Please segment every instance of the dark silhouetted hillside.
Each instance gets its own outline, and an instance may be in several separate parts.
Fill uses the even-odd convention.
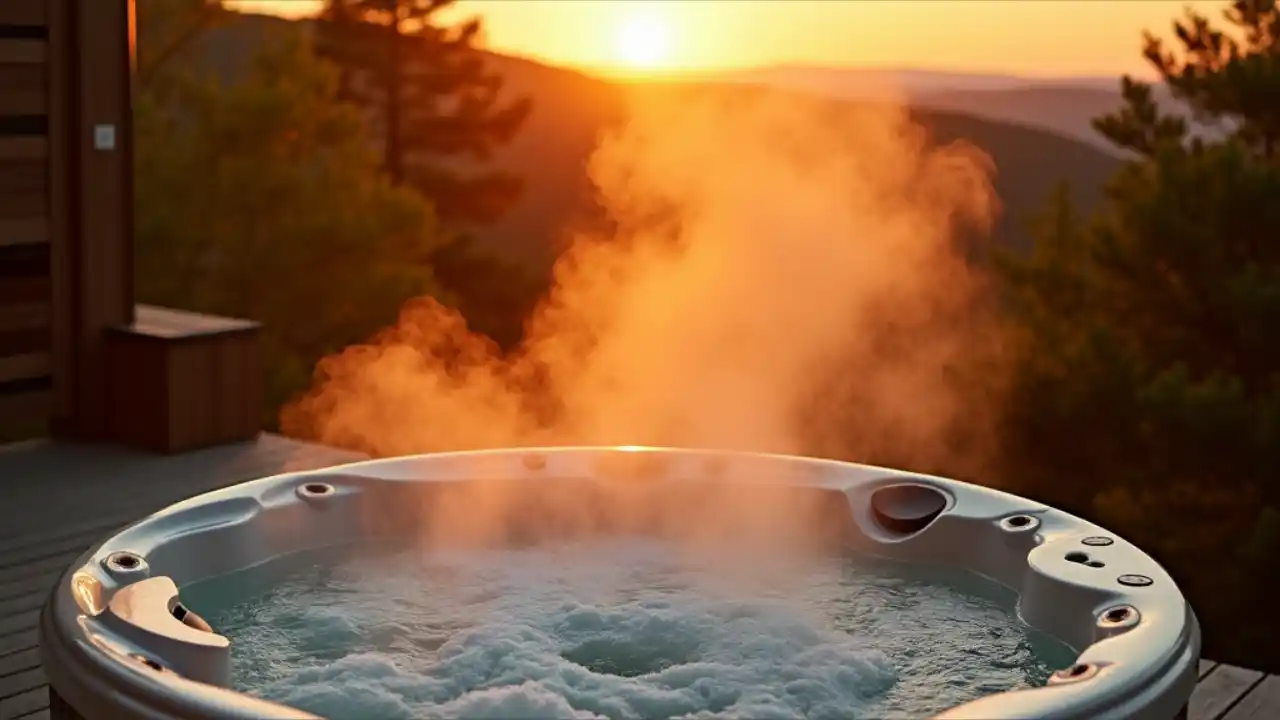
[[[1113,111],[1121,104],[1119,77],[1095,77],[1033,78],[1005,75],[954,73],[942,71],[784,66],[725,72],[710,76],[718,81],[803,91],[841,100],[870,100],[905,97],[915,107],[969,115],[989,120],[1018,124],[1049,131],[1084,142],[1109,154],[1118,153],[1091,125],[1092,119]],[[1162,107],[1183,109],[1163,85],[1154,87],[1155,99]],[[1214,131],[1191,124],[1201,135],[1214,136]]]
[[[922,93],[913,100],[918,106],[943,111],[970,114],[988,119],[1045,129],[1088,144],[1110,153],[1115,152],[1106,140],[1092,128],[1091,121],[1098,116],[1114,111],[1122,102],[1118,89],[1105,89],[1082,87],[1027,87],[996,90],[941,91]]]
[[[801,65],[779,65],[775,66],[713,72],[701,75],[701,81],[759,85],[795,90],[803,90],[841,99],[875,99],[881,92],[892,91],[906,93],[908,97],[917,97],[927,93],[1013,90],[1033,86],[1050,88],[1069,87],[1109,90],[1116,88],[1117,79],[1108,77],[1030,78],[1006,74],[972,73],[904,68],[832,67]]]
[[[546,269],[566,231],[591,208],[591,186],[586,174],[586,164],[602,133],[625,118],[629,94],[637,88],[596,78],[579,72],[497,54],[488,55],[492,67],[504,76],[506,90],[534,98],[534,112],[515,142],[497,152],[494,162],[524,178],[525,194],[505,218],[474,233],[486,245],[510,259]],[[1057,182],[1067,180],[1084,206],[1092,206],[1100,198],[1102,185],[1119,166],[1119,159],[1065,136],[1021,125],[998,122],[951,110],[916,109],[913,114],[941,143],[965,138],[990,154],[998,171],[994,184],[1005,209],[994,232],[998,241],[1024,247],[1028,240],[1024,225],[1028,215],[1039,209]],[[260,45],[279,33],[308,30],[306,21],[292,22],[266,16],[246,15],[211,31],[196,50],[204,63],[226,73],[235,73]],[[720,91],[752,91],[726,83],[709,83]],[[683,84],[685,90],[702,86]]]

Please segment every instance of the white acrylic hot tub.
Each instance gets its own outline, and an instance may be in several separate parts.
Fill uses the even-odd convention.
[[[360,540],[369,536],[415,532],[438,489],[483,482],[536,484],[620,482],[676,493],[711,482],[717,487],[774,485],[810,494],[828,509],[834,536],[849,550],[901,560],[966,569],[995,580],[1019,593],[1019,614],[1029,624],[1080,650],[1076,664],[1054,675],[1045,687],[995,694],[941,713],[943,718],[1173,718],[1183,711],[1195,684],[1200,645],[1199,628],[1193,612],[1166,571],[1136,547],[1091,523],[1023,498],[956,481],[872,467],[805,458],[721,452],[627,448],[555,448],[456,453],[378,460],[257,480],[192,498],[151,516],[108,539],[76,561],[59,582],[44,609],[40,624],[40,645],[55,718],[299,718],[307,714],[227,690],[231,669],[230,643],[181,606],[177,587],[300,550]]]

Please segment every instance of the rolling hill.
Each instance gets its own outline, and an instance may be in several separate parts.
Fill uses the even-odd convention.
[[[591,187],[584,168],[603,131],[626,118],[630,86],[525,59],[488,53],[489,65],[504,77],[506,91],[534,99],[534,112],[518,137],[495,155],[494,163],[525,178],[526,190],[517,205],[497,222],[475,233],[483,244],[508,259],[545,269],[553,258],[565,230],[590,207]],[[963,138],[983,148],[993,159],[996,169],[995,187],[1005,209],[993,233],[998,241],[1024,247],[1029,242],[1024,225],[1028,215],[1040,207],[1056,183],[1067,180],[1084,206],[1091,206],[1099,200],[1104,182],[1121,164],[1117,158],[1065,135],[1019,123],[997,122],[963,110],[965,103],[947,101],[944,94],[937,110],[924,104],[913,108],[913,115],[941,143]],[[262,45],[292,28],[308,31],[308,21],[290,21],[268,16],[244,15],[206,34],[193,56],[231,75]],[[960,83],[965,92],[995,92],[989,83]],[[1060,102],[1072,103],[1072,96],[1067,93]],[[836,108],[843,100],[831,99]],[[813,94],[819,88],[804,88]]]
[[[1004,75],[984,75],[921,70],[894,70],[786,66],[725,72],[710,76],[720,81],[805,91],[840,100],[863,100],[905,96],[915,107],[962,114],[1049,131],[1083,142],[1110,154],[1118,154],[1116,149],[1092,128],[1092,119],[1117,109],[1122,103],[1119,77],[1087,77],[1033,78]],[[1185,105],[1173,98],[1165,86],[1156,85],[1153,94],[1161,107],[1185,111]],[[1211,137],[1221,132],[1192,122],[1191,126],[1200,134]]]

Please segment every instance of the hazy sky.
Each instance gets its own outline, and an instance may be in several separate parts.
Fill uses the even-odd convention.
[[[1188,5],[1216,16],[1226,2],[1167,0],[459,0],[457,14],[480,14],[486,21],[487,45],[494,50],[577,67],[662,70],[698,69],[783,63],[907,67],[1032,75],[1105,75],[1146,71],[1140,55],[1140,34],[1144,28],[1167,34],[1172,20]],[[239,8],[290,14],[313,13],[319,0],[228,0]]]

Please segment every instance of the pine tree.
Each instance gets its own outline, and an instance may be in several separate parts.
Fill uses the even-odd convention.
[[[263,321],[268,398],[273,408],[308,386],[317,359],[365,338],[394,320],[405,301],[426,296],[449,299],[436,281],[429,259],[448,239],[422,197],[410,189],[390,186],[368,142],[368,130],[356,109],[337,101],[337,78],[331,65],[318,61],[307,37],[288,25],[257,50],[243,75],[223,81],[207,68],[184,56],[157,68],[156,80],[135,95],[135,243],[137,290],[140,301]],[[146,36],[158,48],[169,46],[159,33]],[[146,0],[147,12],[159,8],[163,0]],[[173,10],[189,0],[165,0]]]
[[[172,77],[172,73],[164,72],[173,64],[182,64],[185,54],[207,31],[224,23],[229,15],[221,0],[148,0],[138,4],[136,14],[135,79],[139,91],[158,91],[156,84]]]
[[[1206,624],[1207,653],[1253,667],[1280,668],[1280,652],[1266,638],[1280,630],[1275,617],[1250,611],[1252,599],[1275,595],[1274,566],[1280,551],[1280,338],[1280,180],[1280,19],[1275,0],[1237,0],[1224,11],[1225,28],[1192,11],[1175,24],[1176,50],[1148,33],[1144,54],[1189,118],[1159,107],[1148,84],[1124,78],[1122,108],[1095,121],[1095,129],[1133,157],[1109,185],[1103,210],[1087,222],[1072,221],[1064,197],[1055,198],[1055,220],[1041,230],[1033,256],[1005,259],[1003,274],[1026,350],[1012,396],[1007,437],[1016,476],[1034,482],[1021,490],[1090,515],[1150,549],[1169,566]]]
[[[506,102],[502,96],[503,79],[487,71],[477,44],[482,29],[476,18],[454,27],[443,27],[436,19],[454,0],[329,0],[319,19],[318,51],[341,68],[341,96],[368,110],[381,139],[383,166],[394,184],[411,186],[435,203],[438,216],[445,222],[476,223],[495,219],[520,195],[521,179],[500,171],[465,172],[458,166],[488,162],[495,148],[512,140],[532,108],[527,97]]]

